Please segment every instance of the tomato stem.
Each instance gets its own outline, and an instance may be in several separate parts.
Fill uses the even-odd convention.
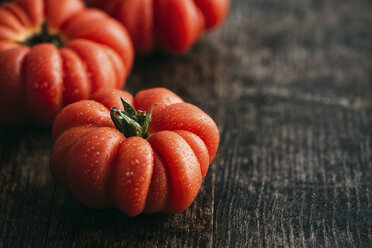
[[[25,40],[17,42],[19,43],[26,46],[32,47],[39,44],[44,43],[51,43],[57,47],[57,48],[61,48],[64,44],[65,43],[60,34],[58,33],[53,34],[50,30],[46,22],[44,22],[41,26],[40,31],[35,33],[25,39]]]
[[[154,105],[147,115],[146,112],[142,111],[137,112],[131,104],[127,103],[122,97],[121,99],[124,109],[124,111],[116,107],[112,107],[110,111],[111,118],[115,126],[119,131],[123,133],[125,137],[129,138],[130,137],[137,136],[147,138],[147,132],[151,119],[153,110],[157,104]]]

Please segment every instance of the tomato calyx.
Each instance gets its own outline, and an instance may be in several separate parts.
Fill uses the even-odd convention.
[[[59,33],[54,33],[49,29],[48,25],[45,21],[41,26],[39,31],[31,35],[22,41],[17,42],[19,43],[26,46],[32,47],[39,44],[44,43],[50,43],[59,48],[63,47],[65,43],[65,41],[64,41]]]
[[[135,136],[138,136],[143,138],[147,138],[148,136],[147,132],[149,124],[150,124],[153,110],[157,104],[153,106],[149,113],[142,111],[136,111],[133,106],[128,103],[121,97],[121,101],[124,107],[124,111],[116,107],[111,107],[110,112],[111,118],[116,128],[127,138]]]

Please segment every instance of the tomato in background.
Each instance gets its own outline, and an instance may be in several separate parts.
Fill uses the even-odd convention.
[[[229,0],[87,0],[91,5],[102,9],[120,21],[128,30],[133,41],[136,51],[142,53],[148,52],[158,47],[165,50],[172,51],[182,51],[186,50],[191,46],[207,31],[217,27],[225,20],[229,6]]]
[[[133,64],[133,47],[129,36],[125,28],[120,23],[103,12],[95,9],[86,9],[83,2],[79,0],[17,0],[14,2],[2,4],[0,10],[0,122],[7,124],[28,124],[51,125],[54,118],[63,106],[79,100],[86,99],[102,88],[122,88]]]

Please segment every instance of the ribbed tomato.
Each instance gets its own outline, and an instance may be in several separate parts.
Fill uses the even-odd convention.
[[[188,49],[205,31],[218,26],[224,21],[229,7],[229,0],[87,0],[94,6],[101,8],[120,21],[128,30],[134,43],[135,47],[138,52],[147,52],[151,50],[156,46],[166,50],[175,51],[182,51]]]
[[[203,179],[206,175],[209,166],[215,156],[219,142],[219,131],[214,121],[205,113],[194,105],[185,102],[179,97],[167,89],[161,88],[154,88],[139,92],[134,99],[129,93],[118,90],[102,90],[93,95],[91,100],[84,100],[68,105],[57,116],[53,125],[53,133],[54,143],[50,163],[51,174],[57,182],[72,192],[77,199],[87,206],[101,208],[115,206],[128,215],[134,216],[144,212],[151,213],[155,212],[178,213],[188,208],[198,193]],[[122,105],[120,97],[122,97],[124,108],[116,108]]]
[[[99,10],[86,9],[82,1],[78,0],[18,0],[1,5],[0,12],[0,122],[10,124],[17,124],[34,123],[44,125],[50,125],[56,115],[63,106],[82,99],[88,99],[91,94],[102,88],[122,88],[133,63],[133,47],[127,31],[120,23]],[[18,112],[22,108],[22,115]]]

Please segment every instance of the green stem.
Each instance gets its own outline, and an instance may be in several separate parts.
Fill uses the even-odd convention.
[[[132,105],[128,104],[122,97],[121,99],[122,103],[124,107],[124,110],[119,109],[116,107],[111,108],[110,114],[113,122],[115,126],[119,131],[123,133],[125,137],[129,138],[130,137],[137,136],[147,138],[147,133],[148,127],[151,121],[152,113],[153,110],[157,104],[154,105],[148,114],[143,111],[139,111],[139,115]]]
[[[47,23],[44,22],[41,27],[40,32],[36,33],[35,33],[27,38],[23,41],[20,41],[19,43],[26,46],[32,47],[38,44],[45,43],[51,43],[57,47],[57,48],[61,48],[64,44],[64,42],[60,35],[58,33],[54,34],[51,34],[48,27]]]

